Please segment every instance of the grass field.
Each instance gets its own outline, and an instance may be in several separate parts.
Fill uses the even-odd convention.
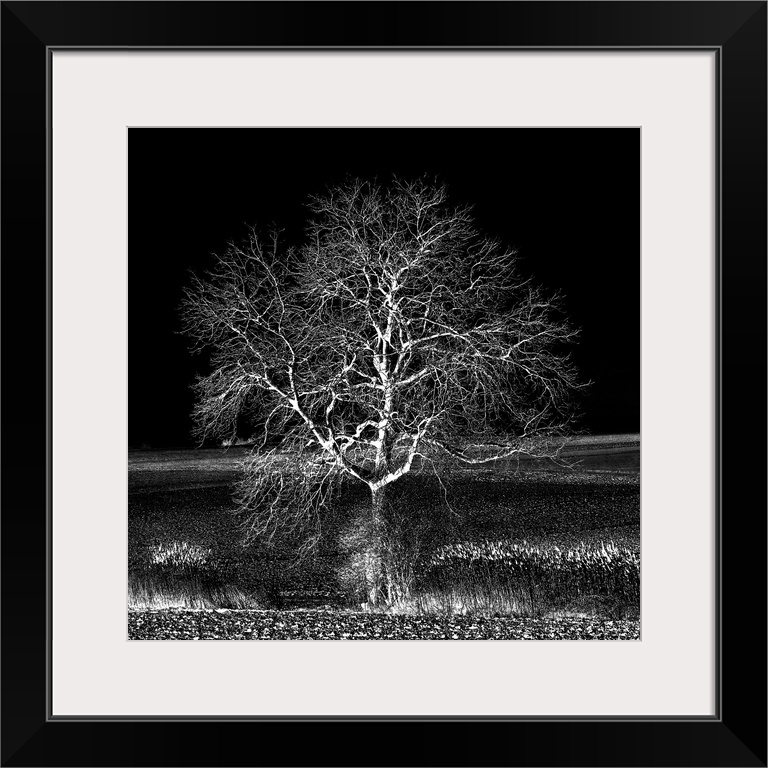
[[[444,508],[440,485],[427,474],[407,479],[408,514],[437,523],[420,551],[414,579],[419,598],[402,607],[410,615],[415,638],[424,636],[425,616],[466,628],[461,637],[620,638],[639,636],[640,450],[639,435],[582,436],[568,443],[562,455],[576,464],[566,469],[544,461],[498,462],[492,467],[453,470],[446,479],[450,509]],[[288,637],[412,637],[390,616],[363,616],[345,579],[345,534],[367,504],[364,493],[348,492],[325,522],[324,540],[317,557],[296,568],[290,567],[291,552],[257,547],[243,548],[232,511],[232,490],[249,449],[238,445],[227,450],[129,451],[129,636],[137,638],[180,637],[282,637],[280,628],[262,634],[263,623],[278,612],[290,617]],[[431,627],[426,636],[453,639],[456,631]],[[224,633],[208,626],[213,619],[229,629]]]

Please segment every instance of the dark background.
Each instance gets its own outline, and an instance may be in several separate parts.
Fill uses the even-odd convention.
[[[206,359],[190,355],[180,329],[178,306],[190,271],[209,267],[211,253],[223,250],[229,239],[241,240],[250,224],[266,228],[273,222],[284,229],[287,241],[300,244],[307,216],[306,197],[352,175],[385,181],[393,174],[409,179],[427,173],[448,184],[451,203],[473,205],[478,229],[519,250],[523,273],[564,294],[567,314],[583,334],[573,353],[583,379],[594,383],[581,399],[581,427],[595,434],[640,431],[640,129],[260,129],[143,129],[129,129],[129,446],[171,447],[191,444],[192,385],[196,372],[206,372]]]

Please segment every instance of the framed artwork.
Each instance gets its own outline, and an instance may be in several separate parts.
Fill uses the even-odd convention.
[[[5,2],[3,8],[5,404],[3,763],[8,765],[239,764],[765,765],[765,582],[766,4],[762,2],[153,3]],[[418,722],[417,756],[393,735]],[[33,328],[46,335],[46,357],[28,342]],[[748,700],[739,694],[746,679],[759,693]]]

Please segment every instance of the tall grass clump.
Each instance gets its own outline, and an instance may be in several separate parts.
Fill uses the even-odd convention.
[[[227,560],[216,557],[212,549],[184,541],[175,541],[170,543],[156,544],[149,547],[141,563],[129,572],[128,597],[129,608],[136,609],[182,608],[201,609],[228,608],[259,608],[258,602],[231,583],[234,578],[234,568]]]
[[[454,513],[447,504],[443,492],[423,476],[406,476],[392,489],[376,533],[380,546],[381,577],[379,610],[394,612],[411,612],[411,598],[418,576],[419,568],[430,550],[451,540],[456,534],[456,522]],[[365,575],[369,544],[373,537],[370,528],[372,524],[370,506],[364,494],[349,498],[346,506],[335,525],[334,543],[341,560],[336,571],[337,583],[345,594],[349,605],[362,604],[368,600]],[[366,602],[365,610],[374,610]]]
[[[408,603],[416,577],[417,565],[429,534],[426,524],[422,521],[409,519],[399,514],[390,512],[388,519],[384,521],[378,533],[381,543],[382,582],[381,586],[382,610],[396,611]],[[337,582],[352,603],[360,603],[367,600],[365,576],[368,543],[371,539],[369,512],[365,510],[344,526],[337,537],[337,544],[342,555],[341,563],[336,570]]]
[[[413,594],[418,611],[427,612],[491,614],[497,613],[524,616],[569,615],[600,615],[615,619],[638,616],[640,601],[640,558],[637,552],[613,543],[564,549],[531,545],[525,542],[497,541],[453,543],[439,548],[425,563]]]

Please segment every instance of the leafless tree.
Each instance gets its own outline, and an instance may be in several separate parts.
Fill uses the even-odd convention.
[[[517,455],[556,456],[572,419],[571,394],[580,385],[567,348],[578,334],[562,316],[559,296],[549,296],[518,273],[516,253],[477,232],[469,208],[449,206],[445,187],[422,179],[410,183],[396,179],[388,186],[355,180],[310,199],[311,220],[305,244],[299,249],[282,249],[277,232],[265,241],[252,229],[244,244],[231,243],[205,276],[194,276],[182,306],[185,330],[196,349],[211,348],[212,373],[197,380],[195,416],[199,435],[232,435],[241,414],[261,414],[265,435],[278,435],[280,449],[254,451],[238,500],[246,535],[268,540],[286,531],[296,533],[307,547],[318,541],[321,512],[342,480],[365,484],[371,493],[370,517],[366,522],[366,586],[373,605],[383,597],[388,489],[407,473],[441,465],[447,459],[474,465]]]

